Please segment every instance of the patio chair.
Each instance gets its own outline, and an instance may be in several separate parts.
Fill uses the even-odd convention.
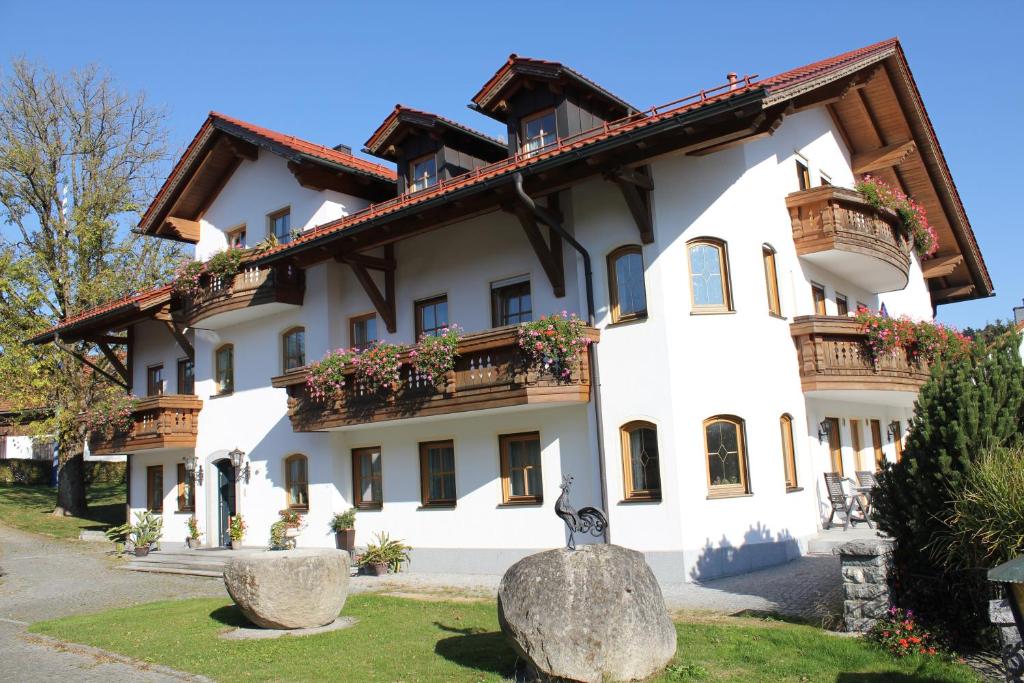
[[[831,513],[826,525],[826,529],[830,529],[834,518],[838,515],[843,523],[844,531],[857,522],[862,521],[866,522],[870,528],[874,528],[866,511],[858,496],[848,496],[843,488],[842,482],[843,478],[837,473],[824,473],[825,481],[831,507]],[[862,516],[858,519],[853,516],[858,510]]]
[[[862,489],[874,489],[878,483],[873,471],[856,471],[857,485]],[[872,501],[871,492],[859,492],[857,496],[865,511],[868,518],[870,518],[872,511]]]
[[[870,471],[857,471],[856,474],[859,486],[864,487],[875,487],[878,483],[874,473]]]

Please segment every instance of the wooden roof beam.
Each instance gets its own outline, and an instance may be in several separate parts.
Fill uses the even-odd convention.
[[[945,288],[937,290],[930,291],[933,300],[945,300],[958,298],[972,294],[975,289],[975,284],[964,285]]]
[[[357,280],[363,288],[390,333],[395,333],[397,329],[395,282],[395,270],[384,270],[385,292],[381,292],[379,287],[370,275],[367,267],[360,262],[348,262]],[[393,245],[386,245],[385,250],[385,260],[394,261]]]
[[[912,140],[906,140],[868,151],[853,154],[852,165],[854,174],[859,175],[900,165],[906,158],[916,150],[916,143]]]
[[[648,173],[619,167],[611,170],[605,174],[605,178],[617,185],[638,229],[642,243],[649,244],[654,242],[650,194],[654,187],[652,179]]]
[[[923,278],[929,279],[950,276],[962,262],[964,258],[962,254],[953,254],[955,255],[939,256],[925,261],[922,265]]]

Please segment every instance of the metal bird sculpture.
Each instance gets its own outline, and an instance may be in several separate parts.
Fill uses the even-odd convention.
[[[601,536],[609,526],[607,518],[603,511],[594,507],[584,507],[577,511],[569,501],[569,492],[574,478],[569,475],[564,475],[560,487],[562,492],[556,501],[554,507],[556,515],[564,521],[569,530],[567,549],[576,550],[575,537],[576,533],[584,534],[589,533],[595,537]]]

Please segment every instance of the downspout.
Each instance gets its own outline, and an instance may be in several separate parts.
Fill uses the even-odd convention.
[[[513,176],[515,193],[520,201],[531,210],[533,214],[575,249],[583,259],[587,307],[588,325],[594,328],[596,321],[591,260],[589,252],[570,234],[562,226],[545,208],[540,206],[524,191],[522,173],[516,172]],[[600,393],[600,375],[597,349],[595,345],[590,345],[591,385],[594,397],[594,410],[596,429],[597,456],[600,484],[601,508],[607,515],[608,499],[603,447],[603,430]],[[603,533],[604,543],[610,543],[610,534],[607,527]]]

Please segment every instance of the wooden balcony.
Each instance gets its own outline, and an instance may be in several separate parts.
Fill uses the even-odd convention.
[[[929,377],[929,368],[924,362],[913,363],[902,349],[896,355],[885,355],[874,361],[866,344],[867,338],[861,323],[850,317],[816,316],[800,316],[790,326],[796,347],[803,391],[807,393],[880,391],[916,393]]]
[[[103,433],[91,432],[89,440],[90,450],[95,455],[104,455],[173,448],[195,448],[198,427],[198,414],[202,407],[202,401],[193,395],[160,395],[139,399],[133,411],[134,425],[128,432],[120,432],[110,429]]]
[[[901,222],[894,211],[874,207],[856,191],[833,186],[823,186],[790,194],[785,200],[790,213],[795,244],[799,256],[872,293],[902,290],[908,283],[912,244],[907,238]]]
[[[230,279],[204,277],[203,285],[198,292],[178,295],[173,312],[174,318],[191,326],[203,321],[203,327],[210,329],[240,323],[257,316],[275,313],[269,307],[302,306],[305,286],[303,271],[292,266],[281,265],[266,268],[246,267]]]
[[[397,391],[384,395],[369,393],[353,378],[346,382],[345,396],[338,400],[320,401],[311,398],[306,387],[307,369],[301,368],[271,379],[273,386],[288,389],[288,411],[295,432],[325,431],[355,425],[536,404],[552,405],[589,402],[590,396],[589,351],[581,351],[579,368],[565,382],[522,366],[517,344],[517,327],[504,327],[464,336],[459,342],[455,367],[440,385],[435,386],[418,377],[410,365],[402,366],[402,381]],[[587,329],[592,343],[598,340],[599,332],[595,329]]]

